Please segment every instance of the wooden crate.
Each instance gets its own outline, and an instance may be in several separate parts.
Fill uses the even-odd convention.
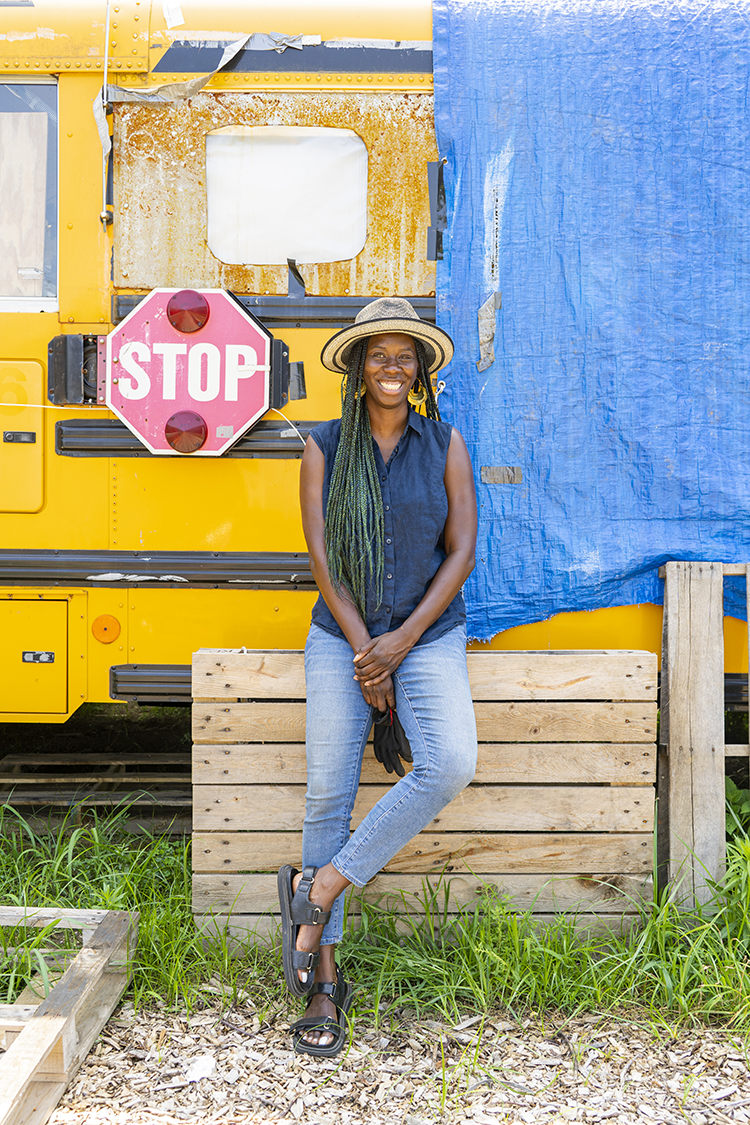
[[[450,909],[470,906],[488,886],[507,896],[511,903],[541,916],[574,911],[618,924],[650,890],[653,850],[657,668],[654,653],[625,651],[485,652],[466,653],[480,744],[476,779],[362,891],[352,891],[349,910],[355,925],[363,897],[420,912],[424,880],[450,879]],[[193,657],[193,911],[205,924],[235,932],[269,933],[278,921],[275,872],[282,863],[300,864],[305,791],[303,654],[298,651],[250,651],[202,650]],[[371,745],[366,750],[353,818],[354,828],[393,781],[373,757]]]
[[[0,1125],[43,1125],[53,1111],[119,1001],[129,979],[129,960],[136,943],[138,915],[115,911],[0,907],[0,926],[19,928],[54,926],[65,929],[81,929],[84,941],[46,997],[29,985],[14,1004],[0,1004],[0,1037],[4,1034],[6,1050],[0,1057]]]

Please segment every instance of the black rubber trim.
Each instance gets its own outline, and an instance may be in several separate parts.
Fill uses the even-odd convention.
[[[55,450],[58,455],[77,457],[156,457],[139,440],[125,424],[118,419],[86,418],[73,418],[55,423]],[[246,434],[229,450],[222,457],[282,459],[300,459],[304,450],[304,444],[311,429],[319,423],[315,421],[295,421],[294,424],[302,436],[303,441],[286,421],[285,420],[261,421]]]
[[[315,590],[307,553],[170,552],[0,550],[0,585],[26,586],[163,587],[187,588],[192,587],[235,589]]]
[[[112,699],[152,704],[184,705],[192,703],[191,665],[177,665],[129,664],[110,667],[110,695]]]
[[[345,297],[312,296],[292,297],[281,295],[245,296],[233,294],[246,311],[255,316],[269,330],[287,327],[316,327],[334,330],[351,324],[360,310],[375,298],[371,296]],[[112,321],[116,324],[122,321],[148,294],[115,294],[112,298]],[[436,297],[407,297],[420,318],[435,324],[436,308]]]
[[[308,45],[299,48],[287,48],[283,52],[242,49],[221,73],[265,72],[298,73],[433,73],[433,51],[426,49],[407,48],[347,47],[330,47],[324,44]],[[154,68],[153,72],[184,73],[209,73],[218,67],[225,47],[224,43],[201,46],[184,41],[177,41],[171,45]]]
[[[748,675],[744,673],[724,673],[725,699],[725,710],[748,710]]]

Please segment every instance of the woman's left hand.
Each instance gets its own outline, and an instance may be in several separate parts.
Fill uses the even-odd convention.
[[[355,671],[355,679],[366,685],[380,683],[392,674],[399,666],[411,650],[413,642],[407,639],[401,630],[397,629],[372,639],[360,648],[354,657]]]

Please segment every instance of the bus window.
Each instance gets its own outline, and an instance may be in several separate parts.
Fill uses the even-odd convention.
[[[223,127],[206,135],[207,236],[209,249],[220,261],[230,264],[286,264],[288,258],[305,264],[351,260],[362,250],[367,234],[367,149],[361,138],[350,129],[324,127],[240,126]]]
[[[57,91],[56,84],[27,83],[0,83],[0,311],[56,311],[57,305]]]

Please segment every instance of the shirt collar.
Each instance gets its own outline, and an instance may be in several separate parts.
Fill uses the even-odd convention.
[[[407,422],[407,427],[410,427],[420,434],[424,432],[428,419],[410,407]]]

